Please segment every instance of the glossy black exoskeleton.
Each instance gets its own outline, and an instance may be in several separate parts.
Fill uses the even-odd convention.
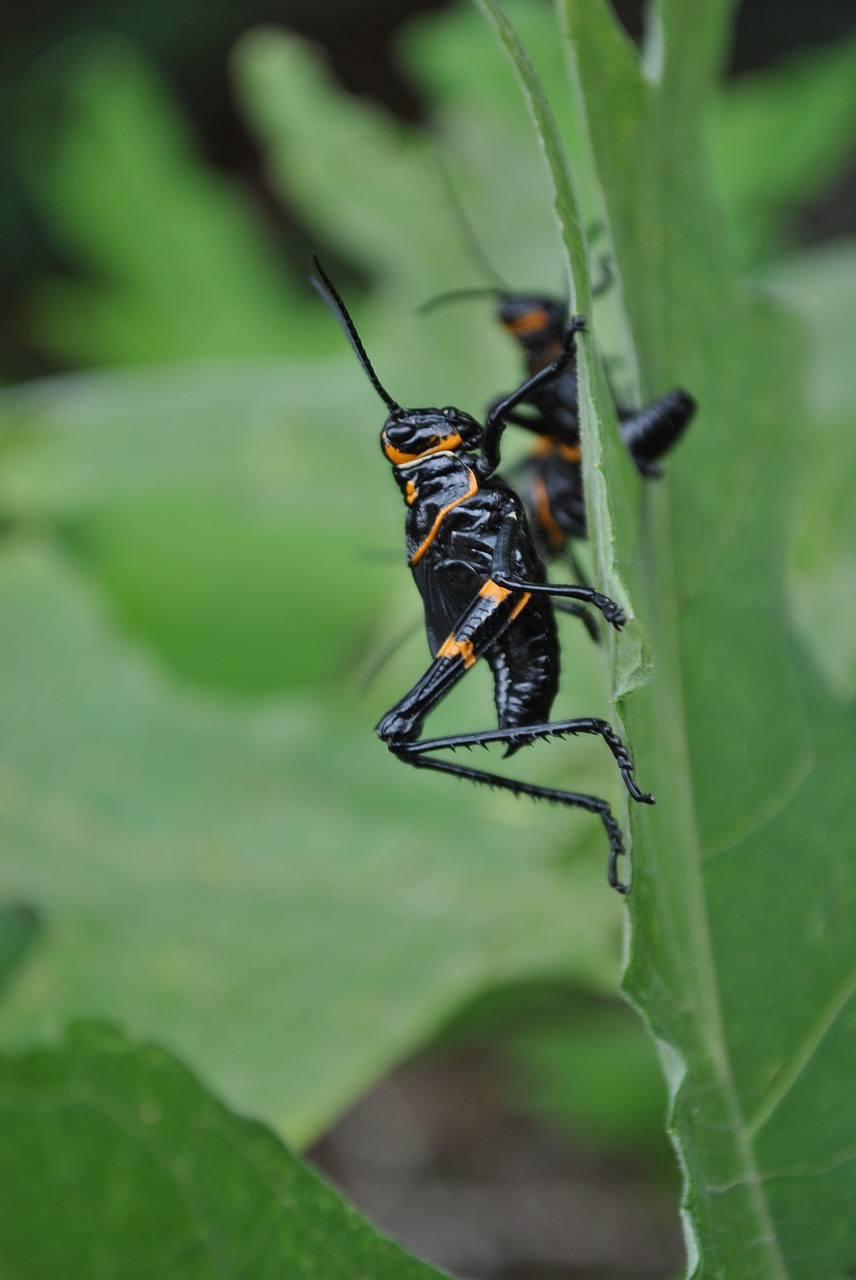
[[[617,603],[588,586],[549,584],[522,502],[497,473],[501,436],[509,413],[573,363],[576,335],[586,327],[583,317],[576,317],[568,324],[556,358],[490,411],[484,426],[458,408],[406,409],[395,402],[379,381],[340,296],[316,258],[316,287],[339,319],[370,380],[390,411],[381,433],[381,445],[407,506],[406,531],[408,562],[424,603],[426,631],[433,659],[425,673],[379,723],[376,731],[393,753],[407,763],[568,806],[581,807],[600,816],[610,841],[609,882],[623,893],[616,862],[623,849],[621,832],[607,802],[593,795],[538,786],[435,756],[439,750],[504,743],[507,756],[536,741],[583,733],[601,736],[611,751],[630,795],[639,802],[654,803],[633,781],[633,765],[625,745],[608,723],[596,717],[549,721],[559,682],[559,650],[553,601],[578,600],[597,608],[615,628],[626,621]],[[482,656],[493,671],[498,729],[426,739],[420,738],[425,718]]]

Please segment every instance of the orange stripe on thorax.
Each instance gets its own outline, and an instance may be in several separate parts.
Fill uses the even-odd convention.
[[[456,506],[478,493],[478,481],[474,472],[470,471],[470,482],[468,491],[448,504],[439,511],[428,534],[410,559],[410,564],[414,565],[419,561],[436,536],[444,517]]]

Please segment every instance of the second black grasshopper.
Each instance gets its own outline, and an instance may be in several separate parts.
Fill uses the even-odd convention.
[[[508,478],[522,498],[543,555],[549,559],[566,552],[578,576],[582,576],[572,550],[572,540],[587,538],[586,506],[582,478],[578,385],[573,354],[558,374],[538,384],[506,415],[506,420],[539,436],[539,442],[529,455],[508,469]],[[450,290],[431,299],[420,308],[423,313],[452,301],[488,296],[495,298],[497,319],[523,351],[526,373],[531,377],[558,359],[569,318],[568,303],[553,296],[515,292],[502,279],[489,258],[461,202],[444,164],[438,159],[438,172],[462,242],[479,270],[496,284]],[[684,389],[674,389],[637,411],[615,403],[622,439],[640,473],[648,479],[663,475],[658,461],[675,445],[696,411],[696,403]],[[593,298],[607,291],[614,280],[609,256],[600,258],[600,279],[591,286]],[[588,235],[593,238],[600,230],[595,226]],[[596,639],[597,633],[588,620],[587,625]]]
[[[551,558],[567,550],[571,539],[585,539],[588,535],[583,481],[576,360],[573,354],[559,374],[536,386],[505,416],[507,421],[540,437],[535,449],[508,470],[508,478],[522,498],[544,555]],[[488,294],[496,299],[496,317],[522,350],[529,377],[552,365],[560,353],[568,320],[568,303],[545,295],[517,294],[501,288],[478,288],[446,292],[423,305],[423,312],[448,301]],[[684,390],[675,388],[637,411],[615,405],[622,439],[640,473],[648,479],[663,475],[659,461],[676,443],[696,412],[696,401]]]

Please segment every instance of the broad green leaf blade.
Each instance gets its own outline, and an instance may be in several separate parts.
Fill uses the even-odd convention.
[[[292,304],[306,296],[281,259],[272,238],[240,191],[204,166],[188,130],[154,68],[133,45],[117,38],[87,37],[59,46],[34,72],[17,141],[20,167],[52,238],[81,269],[82,278],[45,281],[35,293],[30,328],[33,338],[64,362],[97,364],[200,357],[291,353],[324,349],[326,328],[316,307],[299,317]]]
[[[589,819],[533,809],[403,768],[371,734],[383,701],[354,728],[338,713],[306,700],[243,713],[189,695],[127,649],[74,576],[45,551],[7,544],[0,559],[0,690],[5,722],[0,748],[0,835],[4,850],[0,882],[2,898],[30,902],[48,922],[20,968],[0,1012],[2,1033],[19,1041],[79,1015],[111,1018],[169,1045],[239,1108],[263,1115],[297,1142],[316,1134],[361,1091],[428,1038],[466,999],[491,982],[549,973],[604,991],[615,982],[620,903],[606,891],[601,833]],[[592,753],[544,754],[541,777],[572,768],[589,783]],[[586,843],[584,856],[559,861],[552,851],[574,833]]]
[[[0,1149],[0,1272],[37,1280],[101,1279],[132,1275],[139,1280],[222,1280],[239,1276],[247,1280],[294,1276],[309,1280],[440,1280],[441,1273],[380,1235],[262,1125],[229,1112],[179,1062],[158,1047],[139,1043],[108,1027],[78,1024],[54,1047],[0,1059],[0,1111],[4,1139]]]
[[[699,418],[669,466],[669,483],[646,496],[646,515],[636,534],[651,562],[646,579],[626,570],[655,645],[655,680],[627,705],[640,767],[652,772],[659,803],[634,844],[631,952],[626,985],[660,1040],[674,1093],[673,1132],[686,1171],[692,1271],[699,1278],[839,1276],[853,1261],[852,1229],[846,1226],[856,1191],[856,1135],[847,1115],[856,1022],[856,887],[852,873],[848,760],[853,746],[852,713],[831,694],[794,639],[783,580],[798,458],[811,467],[813,451],[804,449],[803,331],[740,282],[704,163],[704,114],[730,16],[728,5],[709,5],[700,13],[665,3],[643,68],[603,0],[564,0],[567,26],[646,394],[678,380],[700,400]],[[852,466],[853,443],[840,465]]]

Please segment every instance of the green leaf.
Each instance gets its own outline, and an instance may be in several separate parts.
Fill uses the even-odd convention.
[[[804,438],[811,465],[800,467],[793,508],[790,591],[795,621],[830,684],[842,699],[852,699],[856,693],[856,534],[852,496],[856,473],[852,436],[853,415],[856,410],[856,372],[851,356],[856,337],[856,245],[847,240],[800,253],[767,275],[767,283],[792,306],[802,310],[810,322],[812,374],[808,391],[815,413],[811,429]]]
[[[239,1276],[252,1280],[295,1275],[311,1280],[393,1280],[439,1280],[441,1273],[383,1237],[294,1156],[262,1125],[229,1112],[178,1062],[160,1048],[135,1041],[110,1028],[83,1024],[73,1027],[57,1046],[0,1060],[0,1109],[4,1138],[0,1151],[0,1269],[5,1274],[48,1280],[86,1276],[96,1280],[133,1275],[141,1280],[200,1280]]]
[[[455,189],[495,270],[526,288],[541,287],[554,294],[565,289],[562,251],[550,213],[549,191],[525,113],[514,97],[514,81],[498,74],[478,15],[461,10],[430,24],[418,24],[405,42],[406,64],[426,83],[426,92],[441,94],[431,140],[373,105],[341,90],[324,65],[320,52],[290,34],[264,29],[252,32],[238,44],[235,57],[236,88],[264,150],[271,179],[296,205],[303,223],[316,228],[320,243],[365,272],[374,284],[372,295],[355,305],[353,291],[346,295],[369,352],[394,395],[405,403],[432,403],[437,396],[479,415],[498,389],[511,389],[520,381],[520,357],[489,317],[489,302],[419,316],[417,306],[439,292],[464,285],[491,284],[465,247],[436,163],[438,153],[450,171]],[[474,90],[462,99],[447,72],[465,50],[476,58],[469,78]]]
[[[65,362],[98,364],[208,356],[291,353],[324,350],[326,328],[316,307],[299,316],[291,305],[306,292],[291,278],[270,237],[240,191],[203,166],[194,143],[153,67],[132,45],[116,37],[86,37],[65,43],[40,63],[29,89],[18,141],[19,164],[46,223],[65,254],[80,265],[82,277],[43,282],[34,299],[30,327],[34,339]]]
[[[618,1000],[596,999],[569,988],[541,983],[495,990],[464,1010],[446,1034],[454,1041],[488,1043],[505,1058],[505,1075],[513,1081],[515,1096],[551,1124],[568,1131],[575,1142],[587,1141],[618,1156],[634,1154],[666,1179],[677,1179],[674,1156],[662,1127],[667,1105],[666,1090],[655,1047],[636,1013]]]
[[[626,574],[655,647],[655,680],[625,704],[637,758],[660,802],[636,827],[631,905],[632,937],[626,987],[660,1041],[673,1093],[673,1130],[684,1168],[693,1276],[840,1276],[854,1260],[848,1218],[856,1189],[856,1148],[848,1104],[856,1028],[856,898],[849,836],[852,711],[838,701],[795,638],[785,590],[785,560],[797,472],[818,462],[806,439],[804,332],[740,280],[704,162],[704,118],[726,37],[731,6],[719,2],[694,11],[670,0],[654,10],[642,61],[602,0],[565,0],[567,27],[646,396],[679,379],[700,400],[700,416],[669,467],[669,483],[649,491],[635,537],[650,565],[646,576],[627,558]],[[836,461],[843,471],[853,466],[852,438]]]
[[[21,905],[0,905],[0,993],[4,990],[38,931],[39,922],[31,908]]]
[[[719,187],[739,246],[748,264],[771,261],[794,235],[789,224],[799,206],[818,196],[842,171],[852,156],[856,140],[856,38],[836,45],[797,54],[782,66],[745,76],[723,87],[717,96],[711,122],[712,158]]]
[[[321,363],[238,361],[48,380],[0,395],[0,506],[13,522],[57,531],[106,590],[120,622],[160,652],[177,672],[196,682],[235,691],[265,691],[330,683],[336,673],[353,668],[392,585],[402,580],[397,549],[399,506],[379,467],[371,431],[352,422],[358,404],[345,362],[337,378]],[[343,614],[358,618],[350,631],[339,626]],[[330,473],[331,453],[341,470]]]
[[[801,251],[779,262],[765,273],[764,283],[795,312],[799,312],[810,324],[807,340],[810,369],[808,392],[814,417],[820,418],[851,414],[856,404],[856,367],[851,357],[856,334],[856,241],[844,239]],[[811,448],[811,459],[817,458],[819,450]]]
[[[602,991],[614,984],[621,906],[606,890],[602,836],[588,817],[545,812],[536,823],[529,806],[405,770],[370,733],[383,701],[354,729],[337,708],[297,701],[242,713],[191,696],[125,647],[77,578],[42,549],[5,543],[0,560],[0,692],[5,717],[0,750],[0,895],[32,903],[46,922],[0,1011],[2,1034],[20,1041],[77,1016],[106,1017],[166,1043],[238,1107],[264,1116],[297,1142],[315,1135],[363,1089],[424,1042],[473,992],[496,981],[549,972]],[[544,753],[541,776],[570,769],[583,778],[600,761],[588,751]],[[571,836],[584,837],[585,852],[561,862],[553,851]],[[476,682],[471,709],[488,692]]]

